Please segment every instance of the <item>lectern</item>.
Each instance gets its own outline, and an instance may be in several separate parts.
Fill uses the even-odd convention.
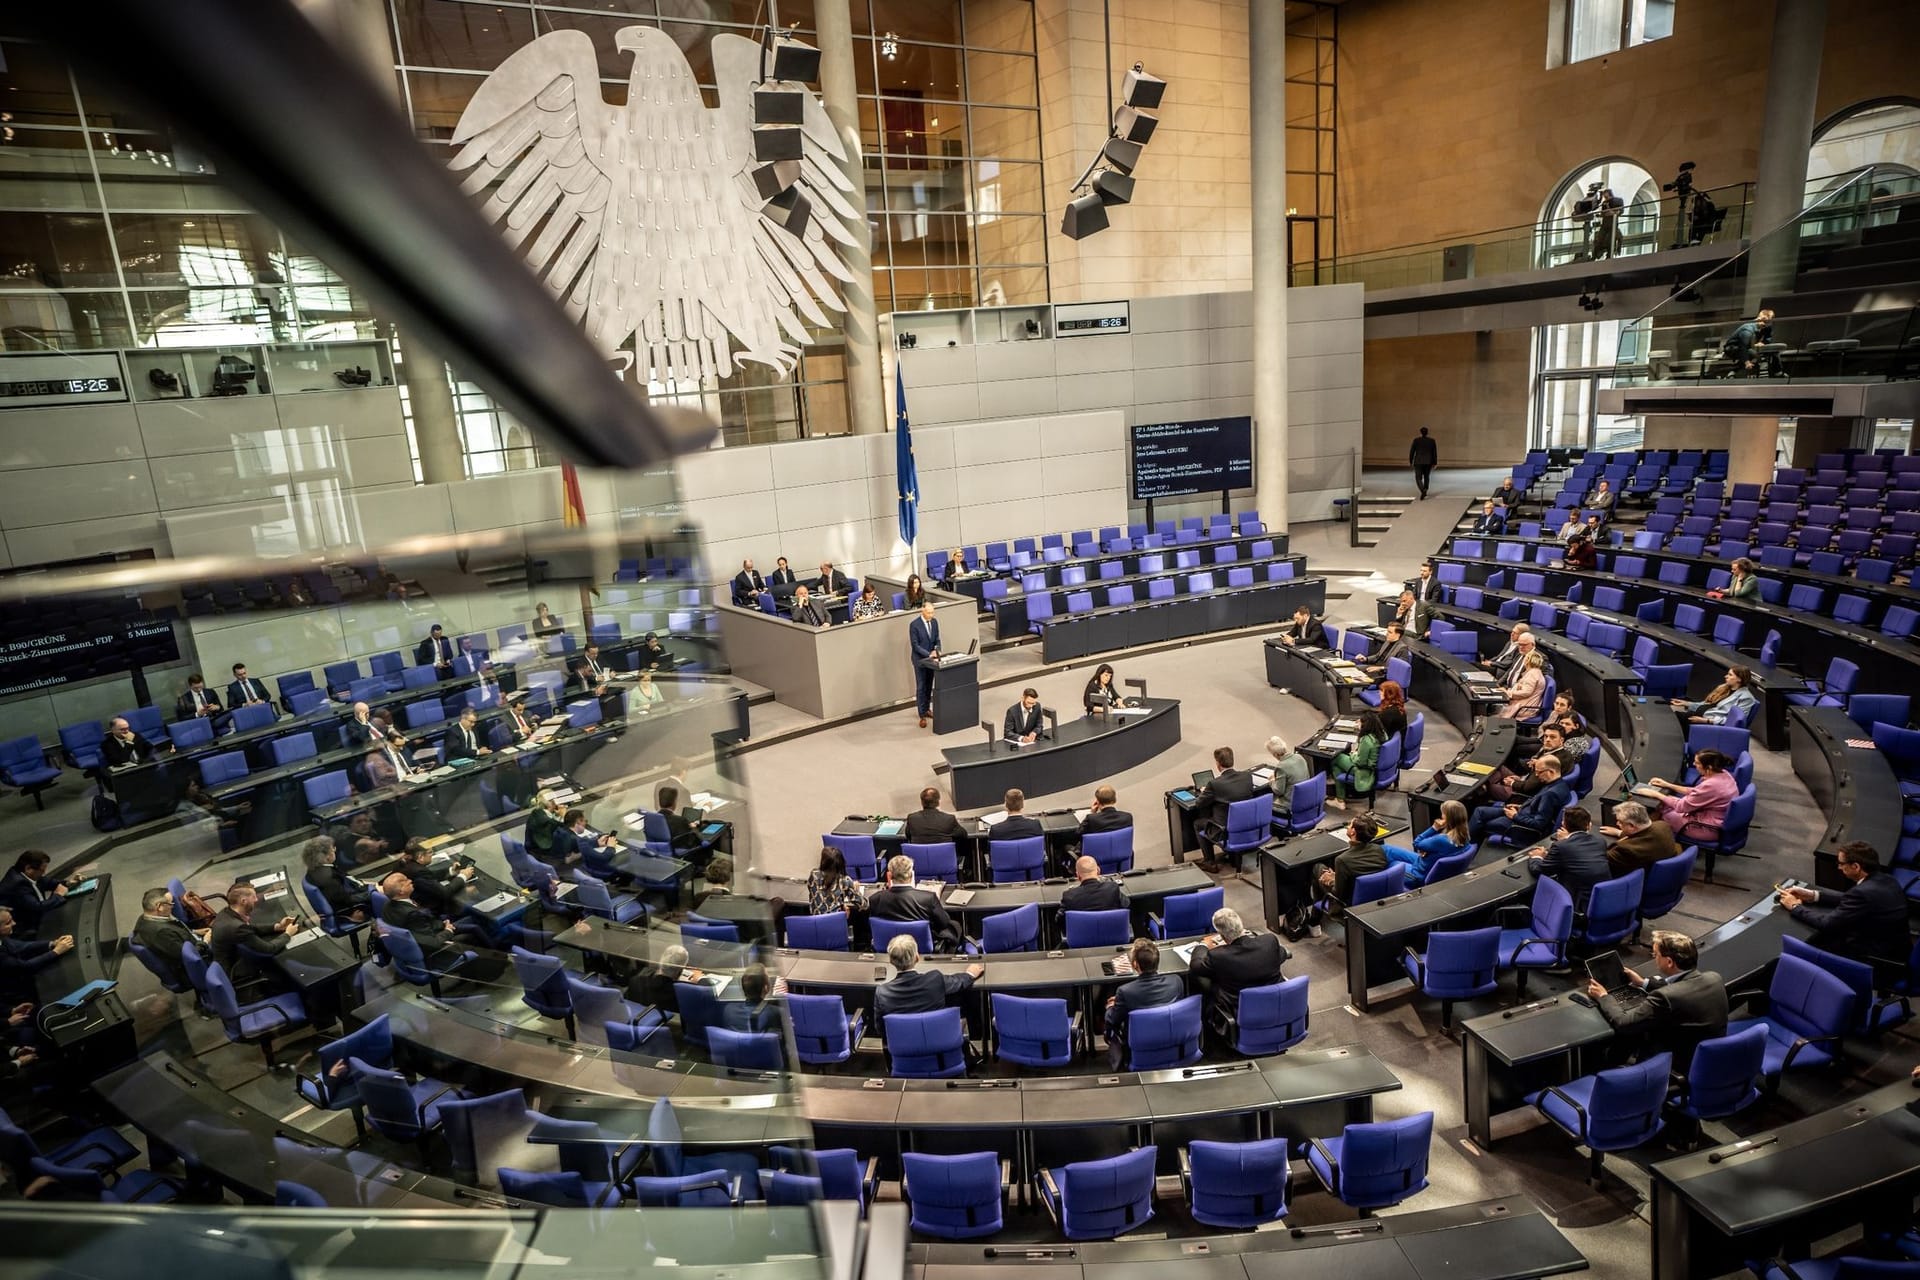
[[[979,721],[979,689],[977,679],[978,656],[973,653],[941,658],[935,677],[932,702],[934,734],[939,735],[973,729]]]

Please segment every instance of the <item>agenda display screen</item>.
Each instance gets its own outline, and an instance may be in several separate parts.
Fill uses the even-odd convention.
[[[180,656],[172,622],[143,612],[107,618],[87,619],[46,625],[33,629],[12,628],[0,634],[0,699],[145,667],[177,662]]]
[[[1252,487],[1252,418],[1242,416],[1134,426],[1132,430],[1132,498],[1136,501],[1214,493]]]

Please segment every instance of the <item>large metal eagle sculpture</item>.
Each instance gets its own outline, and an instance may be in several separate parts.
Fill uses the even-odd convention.
[[[469,103],[455,132],[453,165],[469,194],[486,193],[482,211],[515,243],[600,350],[615,359],[633,337],[637,380],[699,381],[731,375],[742,361],[791,372],[808,338],[807,324],[831,328],[829,312],[845,310],[835,282],[851,282],[840,247],[852,243],[841,221],[859,218],[841,162],[846,151],[816,96],[804,94],[805,153],[796,186],[817,210],[797,235],[771,218],[754,181],[752,90],[760,71],[760,45],[739,35],[720,34],[710,44],[720,105],[709,110],[681,48],[660,29],[635,25],[619,30],[614,45],[632,56],[627,102],[617,108],[603,99],[593,41],[581,31],[554,31],[517,50],[492,73]]]

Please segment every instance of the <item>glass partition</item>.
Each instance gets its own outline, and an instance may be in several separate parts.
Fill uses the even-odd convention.
[[[1839,178],[1819,179],[1819,192],[1799,215],[1693,281],[1676,286],[1668,298],[1622,327],[1613,384],[1686,383],[1714,379],[1880,379],[1909,369],[1917,359],[1913,341],[1920,332],[1920,311],[1910,298],[1873,289],[1872,229],[1888,223],[1920,196],[1920,181],[1903,172],[1885,173],[1869,166]],[[1747,275],[1753,253],[1764,245],[1786,245],[1795,256],[1798,287],[1759,300],[1772,317],[1770,326],[1759,325],[1747,303]]]

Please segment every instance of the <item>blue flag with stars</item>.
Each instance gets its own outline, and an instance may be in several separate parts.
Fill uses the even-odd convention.
[[[896,475],[898,491],[898,525],[900,538],[912,548],[917,542],[917,505],[919,500],[917,474],[911,439],[904,384],[899,366],[896,360]]]

